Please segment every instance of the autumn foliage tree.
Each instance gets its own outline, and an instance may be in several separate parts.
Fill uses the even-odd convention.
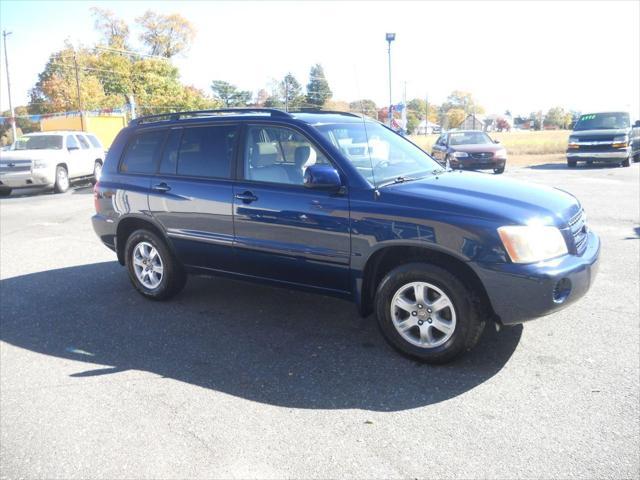
[[[139,38],[149,49],[149,55],[171,58],[186,51],[195,37],[196,30],[189,21],[177,13],[166,15],[161,14],[149,10],[135,20],[143,30]]]

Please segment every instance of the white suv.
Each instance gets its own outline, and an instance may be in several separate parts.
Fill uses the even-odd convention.
[[[0,152],[0,196],[8,196],[13,189],[33,187],[52,187],[57,194],[68,190],[71,180],[86,178],[95,181],[99,178],[104,159],[104,150],[100,142],[95,135],[83,132],[58,131],[52,132],[31,133],[20,137],[12,146],[10,150]]]

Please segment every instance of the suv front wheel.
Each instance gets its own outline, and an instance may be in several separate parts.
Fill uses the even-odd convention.
[[[469,290],[458,278],[442,268],[428,263],[411,263],[399,267],[389,272],[381,282],[376,292],[375,307],[377,319],[382,332],[391,345],[403,353],[428,363],[445,363],[474,346],[480,338],[485,322],[472,299],[473,295]]]
[[[155,300],[163,300],[174,296],[184,288],[186,281],[186,275],[182,266],[174,257],[165,243],[153,232],[142,229],[132,233],[127,240],[125,247],[125,257],[130,279],[137,291],[147,298]]]

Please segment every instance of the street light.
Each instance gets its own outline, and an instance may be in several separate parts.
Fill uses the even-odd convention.
[[[386,40],[388,43],[388,59],[389,81],[389,108],[388,115],[389,127],[391,127],[392,119],[392,98],[391,75],[391,42],[395,40],[396,33],[386,33]]]
[[[10,110],[13,140],[14,144],[17,139],[15,114],[12,103],[10,82],[9,71],[9,65],[7,53],[7,44],[6,46],[7,37],[13,32],[8,32],[5,30],[3,30],[2,35],[3,35],[4,47],[5,58],[6,68],[7,84],[8,94],[8,99]]]

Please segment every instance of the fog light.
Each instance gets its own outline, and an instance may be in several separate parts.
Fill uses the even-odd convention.
[[[557,282],[553,290],[553,299],[555,303],[563,303],[568,297],[570,293],[571,289],[571,282],[568,278],[564,278]]]

